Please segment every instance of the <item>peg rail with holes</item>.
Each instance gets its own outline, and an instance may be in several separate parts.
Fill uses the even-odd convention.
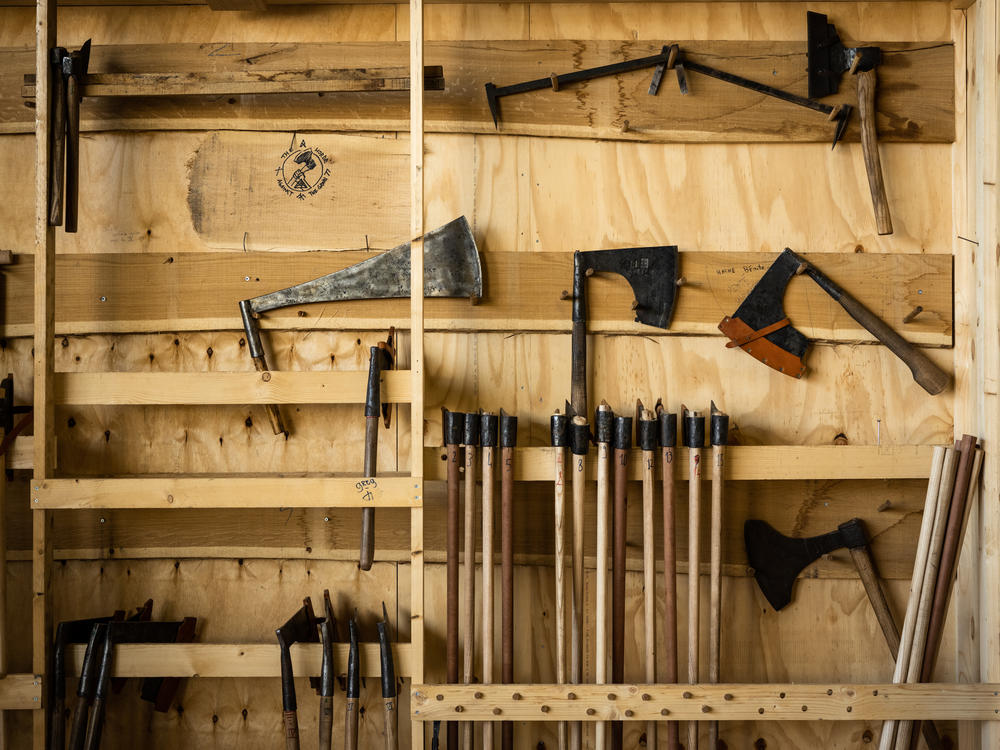
[[[236,0],[144,5],[15,0],[0,7],[0,192],[0,433],[0,749],[271,748],[558,750],[915,747],[1000,748],[1000,531],[998,218],[998,0],[843,2],[814,7],[792,2],[409,3]]]

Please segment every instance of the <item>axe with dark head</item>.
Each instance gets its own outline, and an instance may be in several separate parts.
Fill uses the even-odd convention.
[[[748,560],[762,593],[775,610],[780,610],[790,603],[795,580],[806,567],[824,555],[842,548],[848,549],[885,638],[893,661],[897,658],[900,642],[900,632],[889,605],[870,551],[867,531],[861,519],[855,518],[839,525],[837,529],[829,533],[806,538],[793,538],[785,536],[763,521],[751,519],[744,523],[744,537]],[[941,741],[933,722],[924,721],[924,736],[929,748],[942,748]]]
[[[823,13],[807,12],[808,54],[808,94],[810,98],[820,98],[836,93],[843,73],[850,72],[856,76],[862,148],[874,208],[878,234],[883,235],[892,234],[893,230],[879,157],[875,119],[876,67],[882,63],[882,50],[878,47],[844,47],[836,30]]]
[[[762,277],[732,316],[726,316],[718,327],[730,339],[727,348],[739,347],[773,369],[796,378],[802,377],[806,369],[802,361],[810,343],[809,339],[792,326],[784,311],[783,298],[787,285],[795,275],[804,274],[811,278],[847,311],[849,315],[904,362],[910,369],[915,381],[929,393],[935,395],[943,391],[950,381],[950,376],[937,367],[927,356],[907,341],[882,320],[816,268],[787,247]]]
[[[572,328],[572,358],[571,403],[567,409],[570,417],[587,415],[587,314],[586,279],[596,272],[620,274],[631,286],[635,299],[636,322],[665,329],[669,327],[674,308],[677,286],[678,252],[676,245],[647,247],[579,252],[574,253]]]
[[[239,305],[248,347],[256,369],[263,372],[268,369],[261,340],[258,320],[261,313],[285,307],[323,302],[404,298],[410,296],[410,243],[406,242],[391,250],[336,272],[274,292],[241,301]],[[466,218],[462,216],[424,235],[424,297],[465,297],[476,299],[482,296],[482,275],[478,250]],[[275,434],[285,434],[285,429],[276,405],[267,405],[267,412]]]

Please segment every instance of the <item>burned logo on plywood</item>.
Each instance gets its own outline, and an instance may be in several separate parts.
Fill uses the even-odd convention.
[[[328,182],[331,172],[330,165],[332,161],[320,148],[308,146],[304,139],[293,145],[280,156],[281,162],[275,171],[278,186],[287,195],[303,200],[308,196],[315,196]]]

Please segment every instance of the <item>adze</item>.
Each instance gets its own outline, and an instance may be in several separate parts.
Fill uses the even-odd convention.
[[[257,370],[262,372],[268,369],[260,335],[258,319],[261,313],[290,306],[326,302],[404,298],[410,296],[410,243],[406,242],[389,251],[339,271],[278,291],[241,301],[239,305],[248,347]],[[477,247],[467,220],[462,216],[424,235],[424,297],[467,297],[473,300],[482,296],[482,275]],[[276,405],[267,405],[267,412],[275,434],[287,433]]]
[[[804,274],[811,278],[847,311],[849,315],[905,363],[911,371],[916,382],[933,396],[941,393],[950,381],[950,377],[920,351],[818,269],[787,247],[764,274],[732,316],[726,316],[718,327],[730,340],[726,348],[738,347],[770,367],[792,377],[801,378],[806,369],[802,360],[810,343],[809,339],[792,326],[784,311],[783,298],[787,285],[794,276]]]
[[[821,98],[837,92],[842,74],[848,71],[856,76],[862,150],[872,198],[878,235],[892,234],[893,230],[878,149],[875,110],[876,67],[882,63],[882,50],[878,47],[844,47],[834,26],[827,22],[827,15],[809,11],[807,15],[808,55],[808,93],[810,98]]]
[[[795,580],[803,569],[824,555],[845,547],[849,551],[877,619],[882,630],[892,658],[896,660],[900,642],[900,632],[889,606],[868,545],[868,536],[862,519],[855,518],[839,525],[836,531],[807,538],[793,538],[785,536],[763,521],[751,519],[744,523],[744,537],[748,560],[761,591],[774,609],[778,611],[790,603]],[[933,722],[924,722],[924,738],[932,750],[943,747]]]

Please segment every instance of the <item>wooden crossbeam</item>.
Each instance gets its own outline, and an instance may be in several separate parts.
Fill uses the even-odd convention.
[[[25,710],[42,708],[42,681],[40,677],[30,674],[8,674],[0,679],[0,710]]]
[[[58,373],[55,377],[55,398],[57,403],[79,405],[162,405],[283,404],[361,404],[365,402],[368,372],[357,371],[315,372],[274,372],[108,372]],[[410,395],[409,371],[387,371],[382,373],[381,399],[385,403],[407,403]]]
[[[188,643],[184,644],[120,644],[115,647],[114,675],[118,677],[193,677],[224,678],[280,677],[279,650],[277,644],[242,644]],[[322,648],[320,644],[294,644],[291,648],[293,671],[296,676],[318,676],[321,670]],[[379,643],[360,643],[361,676],[380,677]],[[411,674],[412,649],[408,643],[392,645],[397,676],[406,677]],[[71,676],[79,675],[86,647],[83,643],[69,646],[68,671]],[[339,643],[335,645],[334,662],[340,674],[346,672],[349,644]]]
[[[406,508],[419,507],[422,502],[420,482],[407,476],[380,476],[376,479],[360,477],[283,477],[274,475],[257,477],[199,477],[187,475],[167,478],[140,477],[100,479],[36,479],[31,482],[31,505],[32,509],[131,508],[244,508],[349,507]]]
[[[928,477],[933,446],[732,446],[727,449],[726,476],[728,480],[878,479],[919,479]],[[553,448],[548,447],[525,447],[515,449],[515,480],[552,482],[554,478]],[[425,449],[425,478],[429,480],[445,480],[444,448]],[[629,480],[641,481],[642,452],[634,448],[629,459]],[[685,479],[687,474],[687,448],[677,448],[674,464],[676,479]],[[586,459],[587,479],[596,479],[596,458],[590,455]]]
[[[414,685],[411,694],[411,713],[417,720],[509,721],[604,721],[608,720],[655,721],[672,720],[783,721],[919,719],[994,720],[1000,712],[1000,684],[882,684],[749,684],[649,685]]]

